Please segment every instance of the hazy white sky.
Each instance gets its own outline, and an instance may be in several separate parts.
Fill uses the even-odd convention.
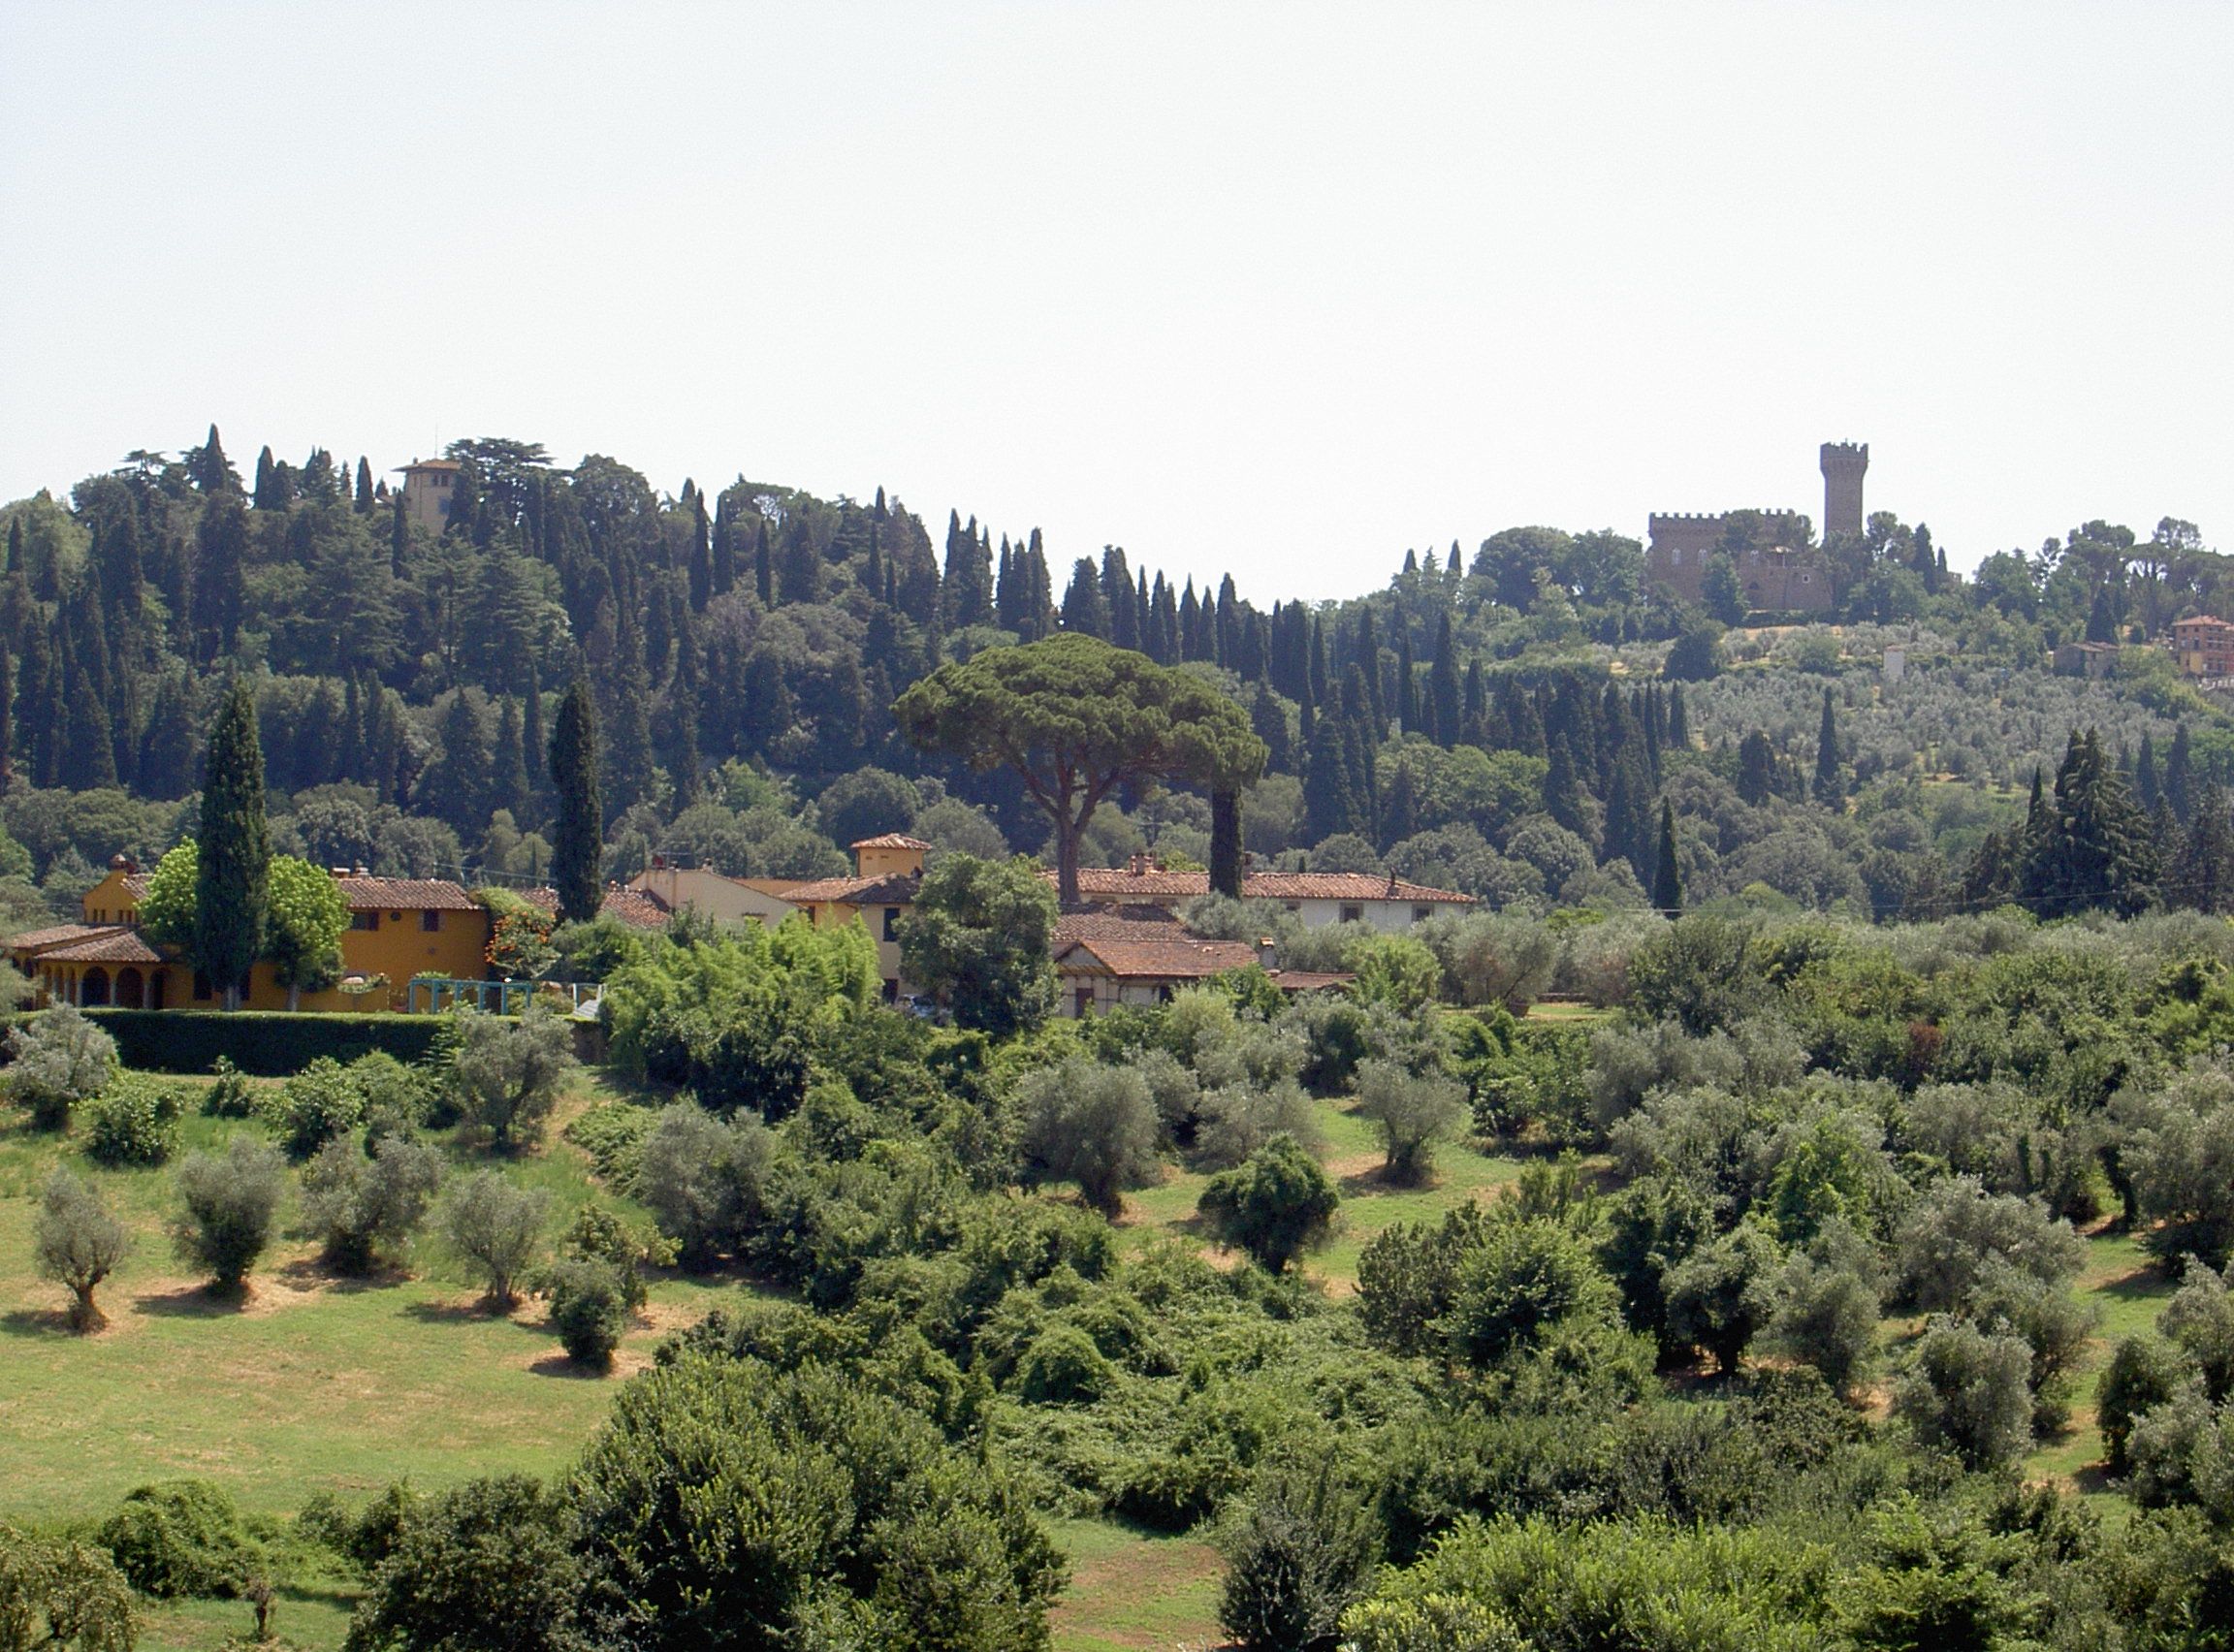
[[[950,505],[1011,533],[1040,525],[1062,560],[1115,542],[1155,567],[1237,577],[1254,596],[1351,594],[1384,582],[1405,551],[1529,522],[1644,533],[1646,512],[1785,504],[1820,517],[1819,441],[1869,440],[1868,504],[1930,523],[1959,566],[2102,515],[2146,531],[2169,513],[2227,545],[2234,513],[2228,390],[2234,371],[2234,8],[2223,5],[104,5],[0,0],[0,498],[69,484],[140,446],[177,450],[216,419],[237,462],[322,446],[388,468],[462,434],[506,434],[623,459],[665,490],[750,477],[865,497],[880,483],[940,528]]]

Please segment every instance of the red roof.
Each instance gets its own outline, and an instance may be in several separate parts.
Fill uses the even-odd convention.
[[[1157,905],[1083,905],[1062,913],[1052,934],[1052,943],[1057,950],[1069,943],[1087,939],[1104,940],[1194,938],[1168,908]]]
[[[119,928],[76,942],[52,948],[39,955],[39,963],[101,963],[152,965],[164,962],[163,957],[135,930]]]
[[[921,877],[913,874],[888,874],[870,877],[854,876],[824,878],[791,885],[777,891],[778,898],[794,904],[832,903],[861,905],[903,905],[912,902],[921,885]]]
[[[478,905],[461,885],[445,880],[379,877],[367,875],[336,875],[335,880],[351,910],[405,909],[476,910]]]
[[[1257,949],[1247,942],[1162,938],[1145,940],[1079,940],[1063,949],[1056,964],[1125,978],[1174,979],[1198,979],[1248,967],[1258,961]]]
[[[890,833],[856,841],[849,845],[850,849],[880,848],[910,849],[926,852],[933,846],[925,841],[902,833]]]
[[[666,928],[671,915],[659,902],[644,891],[616,885],[609,885],[601,902],[600,916],[610,916],[630,927],[650,930]],[[522,898],[556,916],[559,907],[555,888],[545,887],[518,891]]]
[[[1244,898],[1279,900],[1318,899],[1350,902],[1389,901],[1411,904],[1448,903],[1471,905],[1473,896],[1380,875],[1356,873],[1294,873],[1256,872],[1245,874],[1241,885]],[[1080,896],[1102,900],[1189,898],[1209,893],[1208,873],[1080,868],[1079,875]]]
[[[11,951],[39,952],[102,936],[117,933],[125,927],[117,925],[91,925],[78,923],[51,926],[16,935],[0,943]]]

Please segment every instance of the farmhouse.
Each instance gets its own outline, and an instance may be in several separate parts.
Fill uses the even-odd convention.
[[[1340,922],[1364,922],[1383,932],[1398,933],[1440,912],[1459,912],[1475,904],[1472,896],[1386,876],[1353,873],[1296,873],[1250,872],[1241,880],[1244,899],[1277,901],[1309,929]],[[1165,871],[1148,855],[1134,855],[1124,869],[1079,869],[1080,899],[1095,903],[1150,904],[1174,911],[1187,901],[1209,894],[1208,873]]]
[[[333,989],[301,994],[296,1007],[319,1012],[400,1008],[410,976],[424,971],[469,979],[486,975],[491,915],[458,884],[446,880],[374,877],[358,869],[336,868],[332,873],[351,914],[350,928],[340,937],[343,981]],[[130,857],[117,855],[103,879],[81,898],[82,923],[38,929],[0,941],[18,969],[33,982],[42,1002],[153,1009],[215,1007],[217,997],[196,969],[149,942],[140,932],[139,905],[149,878]],[[255,1009],[286,1009],[289,996],[267,962],[255,964],[242,1006]]]

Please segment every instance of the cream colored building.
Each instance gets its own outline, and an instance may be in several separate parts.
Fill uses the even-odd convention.
[[[764,926],[776,926],[801,908],[771,891],[791,886],[792,879],[738,879],[707,869],[675,867],[656,857],[650,868],[628,880],[627,887],[645,894],[671,913],[688,906],[702,914],[725,922],[756,921]]]
[[[404,478],[402,492],[406,518],[414,524],[438,535],[447,525],[461,462],[447,460],[415,461],[399,469]]]

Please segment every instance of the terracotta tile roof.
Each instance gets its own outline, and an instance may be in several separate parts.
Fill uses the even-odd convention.
[[[663,905],[644,891],[609,884],[601,903],[600,916],[611,916],[631,927],[650,930],[664,929],[670,921],[670,915]],[[521,898],[556,916],[559,907],[555,888],[544,886],[518,891]]]
[[[78,923],[51,926],[8,937],[0,945],[11,951],[45,952],[56,947],[123,932],[125,925],[90,925]]]
[[[873,877],[852,876],[825,878],[788,885],[777,891],[778,898],[794,904],[840,903],[859,905],[903,905],[912,902],[922,882],[917,874],[891,874]]]
[[[157,964],[165,960],[136,930],[118,928],[85,939],[54,948],[39,955],[39,963],[80,963]]]
[[[1173,939],[1193,938],[1168,908],[1157,905],[1081,905],[1061,914],[1053,931],[1052,943],[1056,948],[1081,940]]]
[[[928,851],[932,846],[928,842],[901,833],[890,833],[864,839],[853,842],[848,846],[855,850],[866,848],[890,848]]]
[[[1123,978],[1197,979],[1247,967],[1257,961],[1257,949],[1248,942],[1161,938],[1146,940],[1079,940],[1065,948],[1056,960],[1058,968],[1066,966],[1090,972],[1102,972]]]
[[[476,910],[477,905],[461,885],[447,880],[396,878],[362,875],[335,875],[335,881],[351,910],[406,909]]]
[[[1246,874],[1243,880],[1244,897],[1271,899],[1321,899],[1344,901],[1397,901],[1409,903],[1452,903],[1471,905],[1475,898],[1464,894],[1380,875],[1353,873],[1323,874],[1263,872]]]
[[[152,881],[152,874],[144,872],[126,874],[122,880],[122,887],[137,901],[144,898]]]
[[[1472,896],[1375,874],[1353,873],[1292,873],[1255,872],[1244,875],[1242,887],[1244,897],[1277,900],[1396,901],[1414,904],[1448,903],[1472,905]],[[1189,898],[1208,894],[1208,873],[1080,868],[1080,896],[1102,900]],[[1057,875],[1051,871],[1045,874],[1051,881]]]
[[[1270,978],[1281,991],[1294,993],[1324,990],[1347,986],[1355,980],[1355,973],[1346,971],[1312,971],[1276,969],[1270,972]]]

